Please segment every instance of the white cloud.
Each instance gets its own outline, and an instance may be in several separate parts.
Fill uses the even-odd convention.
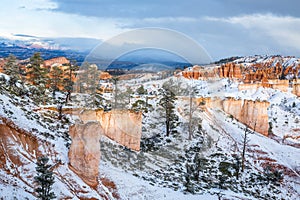
[[[300,50],[300,18],[288,16],[279,16],[271,14],[254,14],[252,15],[247,15],[225,18],[205,17],[204,19],[208,21],[222,22],[232,24],[239,25],[245,28],[254,34],[262,34],[266,35],[270,37],[276,41],[282,46],[287,47],[291,47]]]
[[[10,0],[4,0],[4,1],[0,9],[0,18],[4,20],[0,20],[0,31],[1,35],[24,34],[45,37],[89,37],[101,39],[107,39],[126,30],[127,29],[120,28],[119,24],[122,23],[122,19],[105,18],[87,17],[74,14],[55,12],[51,9],[55,9],[57,5],[47,0],[39,0],[25,1],[19,0],[11,2]]]

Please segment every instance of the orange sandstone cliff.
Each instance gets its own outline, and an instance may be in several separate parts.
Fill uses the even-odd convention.
[[[142,130],[142,112],[136,112],[128,110],[112,110],[108,112],[104,112],[103,110],[97,110],[93,111],[89,110],[85,110],[79,114],[80,119],[84,122],[93,121],[99,122],[99,123],[103,130],[103,135],[104,135],[117,142],[124,146],[125,146],[133,150],[140,151],[140,142]]]
[[[100,123],[104,131],[104,135],[121,144],[131,149],[138,151],[140,150],[140,143],[142,128],[142,112],[137,112],[126,110],[113,110],[109,112],[99,111],[97,113],[97,119]]]
[[[230,114],[235,118],[241,122],[247,125],[252,129],[266,136],[268,135],[269,124],[268,123],[268,110],[267,110],[270,104],[269,102],[263,101],[240,100],[236,100],[231,98],[223,101],[223,109],[226,113]]]
[[[99,124],[95,122],[89,122],[82,124],[78,123],[70,127],[70,131],[69,132],[72,139],[72,143],[68,155],[70,163],[70,168],[84,180],[84,182],[93,187],[98,186],[98,182],[100,155],[100,146],[99,141],[103,130]]]

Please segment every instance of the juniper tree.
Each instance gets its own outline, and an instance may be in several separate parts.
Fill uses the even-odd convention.
[[[34,177],[36,182],[38,185],[38,186],[35,190],[37,193],[37,197],[40,199],[44,200],[48,200],[56,198],[55,194],[51,191],[52,189],[52,185],[54,184],[54,180],[53,173],[50,169],[51,165],[48,164],[49,159],[47,157],[43,156],[41,157],[39,157],[36,164],[37,165],[36,167],[37,175]]]

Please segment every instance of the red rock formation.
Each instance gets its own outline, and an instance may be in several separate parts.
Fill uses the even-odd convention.
[[[137,113],[132,111],[124,110],[113,110],[108,112],[101,111],[97,112],[97,121],[99,121],[104,131],[104,135],[121,144],[131,149],[138,151],[140,150],[140,143],[142,128],[142,112]]]
[[[110,79],[113,77],[107,72],[102,72],[104,71],[100,72],[99,79],[102,80]]]
[[[28,160],[32,160],[36,158],[34,157],[40,155],[38,140],[23,130],[19,129],[11,122],[9,120],[1,119],[1,122],[5,120],[5,124],[0,124],[0,139],[1,143],[0,148],[0,168],[10,171],[11,170],[15,170],[14,167],[22,166],[28,163]],[[20,151],[28,152],[21,156],[17,153]],[[11,168],[7,168],[7,166],[14,166]]]
[[[50,67],[55,64],[58,66],[60,66],[64,64],[69,64],[70,62],[67,58],[63,57],[56,57],[58,58],[54,58],[47,60],[44,61],[44,66],[46,67]]]
[[[210,68],[205,68],[197,65],[195,66],[187,69],[181,72],[182,76],[188,79],[196,79],[194,80],[202,79],[206,80],[207,79],[216,77],[216,72],[215,70]]]
[[[5,59],[1,58],[0,61],[0,73],[3,73],[3,68],[6,62]]]
[[[238,88],[241,92],[241,90],[247,90],[256,89],[256,90],[260,87],[265,87],[270,88],[277,89],[284,92],[288,92],[289,82],[288,80],[276,80],[278,79],[272,80],[268,80],[263,78],[261,83],[248,83],[240,84],[239,83]]]
[[[208,108],[212,108],[214,109],[218,108],[231,115],[239,121],[245,124],[255,131],[267,136],[269,127],[268,118],[268,114],[267,110],[270,104],[269,102],[262,101],[240,100],[236,100],[232,98],[227,99],[223,100],[219,98],[213,98],[208,97],[204,98],[198,98],[194,100],[195,104],[199,105],[199,108],[205,110]],[[188,97],[180,97],[180,100],[185,101],[189,101]],[[177,111],[182,112],[180,109]]]
[[[267,136],[269,127],[268,120],[268,115],[267,110],[269,106],[270,102],[261,101],[241,100],[229,99],[228,99],[223,101],[223,109],[226,113],[230,114],[235,118],[241,122],[247,125],[252,129],[262,134]]]
[[[232,63],[227,63],[225,64],[224,64],[220,67],[219,67],[217,71],[220,77],[223,78],[236,78],[241,79],[242,77],[242,66],[238,64]]]
[[[294,94],[299,97],[300,97],[300,84],[293,84],[293,94]]]
[[[103,130],[100,125],[96,122],[90,122],[83,124],[76,124],[70,127],[70,131],[69,132],[72,139],[72,143],[68,154],[70,163],[70,169],[80,176],[84,182],[93,187],[97,186],[98,184],[99,165],[100,159],[100,145],[99,141]]]
[[[100,123],[100,125],[103,129],[103,134],[113,140],[133,150],[140,151],[140,143],[142,128],[142,114],[140,111],[139,113],[127,110],[112,110],[108,112],[104,112],[103,110],[95,110],[97,111],[86,110],[79,114],[80,119],[84,122],[92,121],[96,121]],[[77,113],[72,113],[75,114]]]

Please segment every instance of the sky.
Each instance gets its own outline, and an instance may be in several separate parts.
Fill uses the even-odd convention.
[[[300,57],[300,0],[294,0],[185,0],[153,0],[149,1],[133,0],[40,0],[1,0],[0,13],[0,36],[8,36],[14,34],[23,34],[41,37],[73,37],[96,38],[104,41],[123,33],[138,28],[153,27],[170,29],[181,33],[191,38],[201,45],[214,60],[232,56],[241,56],[262,54],[272,55],[276,54],[296,56]]]

